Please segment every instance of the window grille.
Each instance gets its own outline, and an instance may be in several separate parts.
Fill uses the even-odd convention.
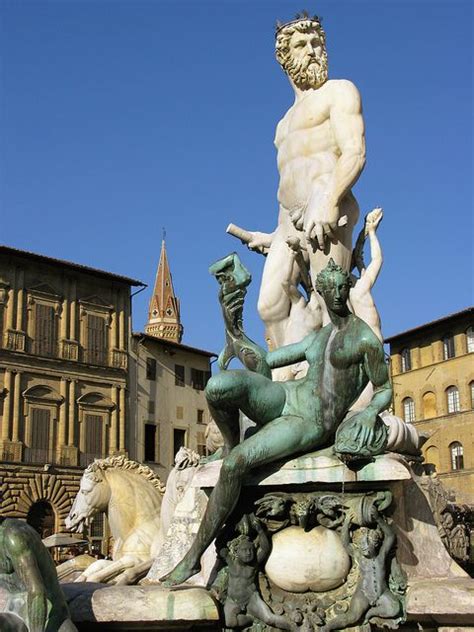
[[[443,339],[443,359],[446,360],[455,357],[455,352],[454,337],[452,336],[445,336]]]
[[[470,353],[474,352],[474,327],[470,326],[467,330],[466,332],[467,344],[467,352]]]
[[[459,442],[452,442],[449,447],[450,448],[451,464],[452,470],[459,470],[464,469],[463,454],[463,445]]]
[[[448,413],[455,413],[460,411],[460,405],[459,392],[458,388],[454,386],[450,386],[446,391],[447,399],[447,403]]]
[[[405,422],[409,423],[413,423],[415,420],[415,404],[412,398],[408,397],[403,400],[403,410],[404,418]]]
[[[408,348],[402,350],[401,355],[401,368],[402,372],[406,372],[411,370],[412,366],[411,357],[411,353],[410,349],[406,349]]]
[[[101,539],[104,535],[104,513],[103,512],[96,514],[92,520],[90,530],[90,538],[97,538]]]

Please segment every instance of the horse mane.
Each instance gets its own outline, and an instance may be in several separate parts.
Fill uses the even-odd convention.
[[[97,459],[88,466],[84,471],[84,475],[89,474],[95,482],[99,481],[96,473],[103,472],[109,469],[119,469],[136,473],[145,478],[163,495],[166,490],[160,479],[150,467],[129,459],[124,455],[115,455],[102,459]]]

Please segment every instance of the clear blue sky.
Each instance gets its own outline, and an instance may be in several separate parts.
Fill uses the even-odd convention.
[[[0,239],[2,243],[128,275],[153,285],[164,225],[175,288],[181,300],[186,344],[217,350],[222,346],[223,334],[215,281],[208,273],[208,265],[235,248],[255,278],[246,305],[246,325],[251,336],[261,341],[264,330],[256,314],[256,299],[264,260],[224,233],[229,221],[250,229],[273,230],[277,216],[277,173],[273,143],[274,127],[292,102],[292,90],[273,57],[273,27],[276,19],[288,19],[306,5],[290,0],[169,2],[163,1],[1,1],[0,205],[2,216]],[[365,113],[368,154],[367,165],[355,189],[363,213],[376,205],[383,205],[386,215],[379,231],[386,259],[375,293],[387,336],[472,304],[472,13],[470,0],[349,1],[330,0],[306,7],[323,16],[327,36],[331,78],[350,78],[361,91]],[[134,298],[134,330],[143,329],[151,289]]]

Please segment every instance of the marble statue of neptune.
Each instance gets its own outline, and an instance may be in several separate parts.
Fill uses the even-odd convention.
[[[288,322],[295,304],[286,288],[297,288],[305,276],[301,263],[310,268],[309,280],[313,285],[317,273],[323,269],[331,258],[345,270],[349,271],[352,249],[352,232],[359,215],[358,204],[351,191],[365,164],[365,140],[360,96],[356,87],[348,80],[328,80],[328,67],[325,34],[318,18],[305,15],[276,29],[276,57],[288,77],[295,94],[295,101],[277,126],[275,141],[280,179],[278,192],[279,212],[278,224],[274,233],[246,232],[249,248],[267,254],[258,302],[258,310],[266,328],[266,337],[271,351],[295,340],[287,340]],[[302,331],[300,339],[327,321],[319,305],[309,300],[306,308],[315,312],[307,319],[309,331]],[[299,243],[302,257],[293,257],[289,245]]]

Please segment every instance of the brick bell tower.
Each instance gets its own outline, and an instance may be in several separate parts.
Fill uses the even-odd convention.
[[[153,294],[149,306],[148,321],[145,327],[146,334],[162,339],[169,340],[176,342],[181,342],[183,331],[183,327],[180,321],[180,303],[174,292],[171,273],[169,266],[165,243],[165,239],[163,237],[161,248],[161,252],[156,277]]]

